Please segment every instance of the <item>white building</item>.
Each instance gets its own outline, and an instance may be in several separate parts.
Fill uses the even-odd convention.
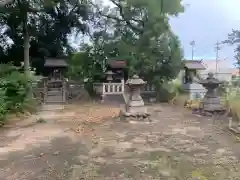
[[[236,68],[233,68],[231,62],[230,62],[226,60],[218,60],[217,65],[216,67],[216,60],[203,60],[202,63],[205,67],[207,69],[200,71],[202,78],[206,78],[208,73],[210,72],[214,73],[215,77],[220,80],[223,81],[231,81],[233,75],[235,74]]]

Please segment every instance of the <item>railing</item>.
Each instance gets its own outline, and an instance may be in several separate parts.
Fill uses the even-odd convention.
[[[81,82],[73,81],[68,81],[66,82],[65,83],[65,93],[64,91],[65,97],[64,97],[68,102],[72,101],[71,102],[79,100],[85,98],[88,94],[85,93],[85,89],[83,84]]]
[[[142,92],[145,93],[152,93],[156,91],[155,86],[152,84],[147,84],[143,87]]]
[[[124,85],[121,83],[103,83],[103,93],[106,94],[116,94],[123,93],[124,91]]]
[[[124,92],[125,85],[123,81],[122,83],[95,83],[93,87],[94,91],[98,94],[123,94]],[[154,85],[147,84],[147,85],[142,88],[142,93],[151,93],[155,92],[155,88]]]
[[[33,92],[33,96],[40,102],[44,102],[45,96],[45,80],[46,82],[45,78],[40,78],[42,79],[38,79],[40,80],[33,83],[32,84]]]
[[[94,89],[96,93],[101,94],[122,94],[124,91],[124,84],[122,83],[95,83],[94,85]]]

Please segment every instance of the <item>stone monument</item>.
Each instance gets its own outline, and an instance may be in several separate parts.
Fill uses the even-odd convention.
[[[128,91],[124,92],[128,94],[127,96],[126,94],[127,99],[126,97],[125,107],[121,110],[120,115],[123,119],[128,120],[144,120],[148,119],[150,115],[147,111],[147,109],[144,105],[144,102],[140,94],[141,88],[147,83],[138,77],[140,76],[134,75],[132,78],[127,80],[126,84]]]
[[[113,81],[113,77],[114,73],[112,71],[108,71],[104,74],[106,75],[106,80],[109,82]]]
[[[202,84],[203,87],[206,88],[207,91],[203,99],[202,106],[203,106],[202,108],[203,112],[212,113],[220,112],[224,111],[224,108],[222,104],[221,103],[220,98],[217,92],[217,89],[221,83],[219,80],[213,77],[213,73],[208,73],[208,77],[205,79],[200,81],[199,83]]]

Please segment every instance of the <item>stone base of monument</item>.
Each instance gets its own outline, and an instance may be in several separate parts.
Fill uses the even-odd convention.
[[[209,111],[218,111],[223,110],[223,106],[222,106],[220,98],[216,97],[211,97],[213,98],[204,98],[203,100],[203,104],[204,110]]]
[[[150,113],[147,112],[147,108],[146,107],[142,107],[138,106],[140,107],[135,107],[123,108],[120,112],[120,120],[129,121],[151,121],[150,117]]]
[[[147,108],[144,106],[144,102],[141,96],[141,87],[142,87],[147,83],[138,77],[140,76],[134,75],[132,78],[127,80],[125,90],[124,88],[125,105],[122,109],[120,113],[120,120],[131,121],[148,121],[150,120],[149,116],[151,115],[147,112]]]
[[[204,115],[211,116],[216,115],[220,115],[225,113],[225,109],[223,105],[221,104],[220,99],[221,98],[215,97],[208,98],[210,97],[206,98],[204,98],[202,102],[201,109],[200,109],[202,114]]]

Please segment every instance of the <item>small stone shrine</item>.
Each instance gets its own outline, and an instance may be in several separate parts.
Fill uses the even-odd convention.
[[[108,71],[105,73],[106,77],[106,79],[108,82],[112,82],[113,81],[113,77],[114,73],[113,72],[109,70],[110,71]]]
[[[214,113],[223,112],[224,110],[224,108],[222,104],[221,103],[220,98],[217,92],[217,90],[218,86],[222,83],[219,80],[213,77],[213,73],[208,73],[208,77],[206,79],[199,82],[207,91],[203,99],[203,106],[202,108],[203,112],[214,114]]]
[[[140,91],[141,91],[140,89],[147,83],[138,77],[140,76],[134,75],[132,78],[127,80],[126,85],[129,91],[127,97],[128,97],[125,103],[126,103],[124,109],[122,109],[119,116],[125,120],[146,120],[151,115],[147,112],[147,108],[144,106],[144,102],[141,96]]]

